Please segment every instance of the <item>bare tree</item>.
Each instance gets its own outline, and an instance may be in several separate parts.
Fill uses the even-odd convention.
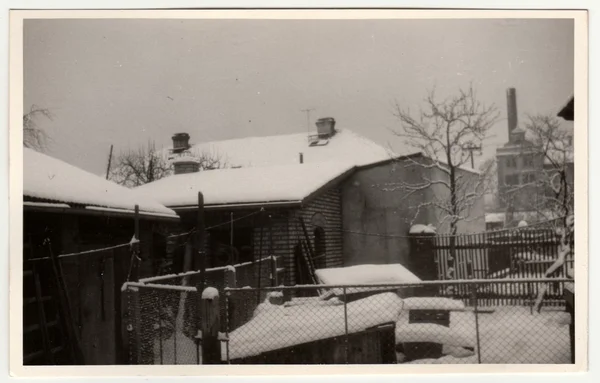
[[[417,212],[428,205],[440,213],[438,225],[448,222],[451,236],[456,234],[458,221],[471,219],[472,209],[478,201],[482,199],[489,184],[487,175],[491,169],[490,164],[478,174],[460,171],[471,163],[472,147],[479,146],[498,117],[498,113],[494,105],[486,106],[479,101],[471,86],[468,90],[459,90],[458,94],[441,101],[436,100],[435,91],[430,91],[425,100],[425,109],[415,116],[409,110],[405,110],[396,104],[395,116],[399,119],[403,129],[394,133],[404,139],[407,144],[424,154],[425,159],[419,160],[408,157],[406,165],[424,169],[436,169],[443,177],[433,177],[423,176],[422,181],[415,183],[404,183],[399,186],[406,190],[407,197],[414,193],[427,190],[434,190],[433,198],[414,207]]]
[[[569,130],[562,128],[559,120],[553,116],[538,115],[530,116],[525,126],[529,140],[535,149],[539,162],[538,169],[528,178],[522,177],[517,185],[505,185],[506,189],[505,198],[513,200],[518,193],[535,197],[522,199],[527,209],[536,213],[542,219],[556,223],[561,227],[567,227],[567,218],[574,213],[574,164],[572,134]]]
[[[37,125],[36,120],[39,117],[44,117],[52,121],[54,116],[53,116],[49,109],[41,108],[35,105],[32,105],[28,113],[23,116],[23,143],[24,147],[33,149],[37,151],[44,151],[47,147],[49,141],[49,137],[46,132]]]
[[[109,172],[109,179],[117,183],[131,188],[155,181],[173,174],[173,167],[164,150],[157,150],[154,142],[150,142],[146,145],[139,146],[136,150],[130,150],[119,155],[114,162]],[[199,164],[199,170],[209,170],[229,167],[228,162],[218,155],[209,153],[203,153],[193,157]]]

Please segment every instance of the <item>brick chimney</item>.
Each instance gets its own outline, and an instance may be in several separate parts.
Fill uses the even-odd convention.
[[[189,152],[185,152],[176,157],[172,160],[175,175],[180,174],[192,173],[199,172],[200,161],[196,158]]]
[[[172,136],[173,145],[172,152],[175,156],[172,160],[175,175],[180,174],[199,172],[199,160],[189,151],[190,147],[189,141],[190,137],[188,133],[177,133]]]
[[[185,133],[177,133],[172,136],[173,147],[172,150],[173,153],[181,153],[186,150],[190,148],[189,140],[190,138],[189,134]]]
[[[335,119],[330,117],[326,117],[328,118],[321,118],[316,121],[317,131],[319,138],[327,138],[333,136],[335,133]]]
[[[507,109],[508,129],[509,141],[512,141],[511,134],[518,124],[517,112],[516,89],[514,88],[507,88]]]

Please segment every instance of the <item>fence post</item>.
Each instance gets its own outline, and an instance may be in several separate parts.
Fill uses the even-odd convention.
[[[233,314],[235,308],[232,299],[230,299],[231,293],[226,291],[225,296],[225,329],[227,334],[231,326],[232,318],[236,318]],[[225,270],[225,286],[229,288],[233,288],[237,287],[236,274],[235,268],[232,267]]]
[[[474,304],[475,325],[476,329],[476,343],[477,351],[478,363],[481,364],[481,358],[480,337],[479,326],[478,317],[478,313],[477,290],[477,284],[472,284],[472,297]]]
[[[202,333],[202,364],[222,364],[221,351],[221,342],[218,337],[220,326],[220,316],[219,295],[218,290],[212,287],[208,287],[202,292],[201,301],[202,320],[200,325]]]
[[[348,325],[347,304],[347,300],[346,289],[344,286],[343,290],[344,312],[345,337],[344,342],[345,343],[344,347],[345,357],[345,363],[348,364],[349,362],[349,342]]]
[[[130,351],[129,351],[131,358],[130,362],[133,364],[141,364],[141,342],[140,331],[141,319],[139,291],[139,287],[135,287],[131,288],[128,288],[128,293],[130,297],[129,301],[131,306],[128,310],[130,314],[133,308],[133,315],[129,319],[129,323],[126,329],[134,334],[129,334],[130,344]]]
[[[275,256],[271,255],[270,259],[271,263],[270,267],[271,281],[271,287],[273,287],[277,286],[278,282],[277,277],[277,261]]]

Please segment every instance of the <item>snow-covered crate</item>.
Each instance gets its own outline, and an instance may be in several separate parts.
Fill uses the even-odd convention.
[[[316,271],[316,275],[319,282],[326,285],[346,285],[350,286],[346,288],[335,288],[330,291],[330,294],[340,296],[344,294],[349,295],[354,295],[359,293],[363,293],[387,291],[394,291],[398,290],[397,284],[408,283],[418,283],[422,280],[405,267],[399,264],[387,264],[383,265],[365,264],[347,267],[320,269]],[[352,285],[368,285],[370,284],[390,284],[390,287],[352,287]]]

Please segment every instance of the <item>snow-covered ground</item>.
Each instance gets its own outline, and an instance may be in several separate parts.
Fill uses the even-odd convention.
[[[556,311],[547,311],[531,314],[529,308],[523,307],[501,307],[495,309],[493,314],[478,314],[479,324],[481,352],[481,363],[486,364],[563,364],[570,363],[570,351],[568,325],[570,320],[567,313]],[[414,364],[478,364],[477,353],[465,358],[460,358],[450,355],[445,356],[439,359],[426,359],[410,362]],[[451,320],[455,325],[460,323],[460,328],[475,334],[475,327],[474,316],[471,311],[452,313]]]
[[[352,333],[387,322],[396,321],[396,343],[413,342],[431,342],[443,344],[443,357],[439,359],[426,359],[410,362],[416,364],[478,364],[475,315],[472,310],[464,308],[462,303],[436,298],[425,304],[428,298],[411,298],[404,301],[392,293],[383,293],[347,304],[348,331]],[[555,364],[570,363],[570,354],[568,324],[570,319],[567,313],[558,311],[546,311],[531,314],[529,307],[498,307],[491,313],[478,313],[479,339],[482,364]],[[271,305],[266,301],[258,307],[251,321],[229,334],[229,358],[234,359],[252,356],[268,351],[321,339],[339,336],[345,334],[344,307],[339,301],[323,301],[317,298],[294,305]],[[197,364],[195,341],[179,332],[161,343],[156,341],[154,345],[155,363],[160,364],[160,347],[162,347],[162,364],[175,364],[175,355],[177,364]],[[456,310],[450,313],[450,328],[434,324],[409,323],[409,308],[430,309],[439,307]],[[227,359],[227,347],[224,341],[222,348],[223,361]],[[403,355],[398,353],[399,363],[403,363]]]

